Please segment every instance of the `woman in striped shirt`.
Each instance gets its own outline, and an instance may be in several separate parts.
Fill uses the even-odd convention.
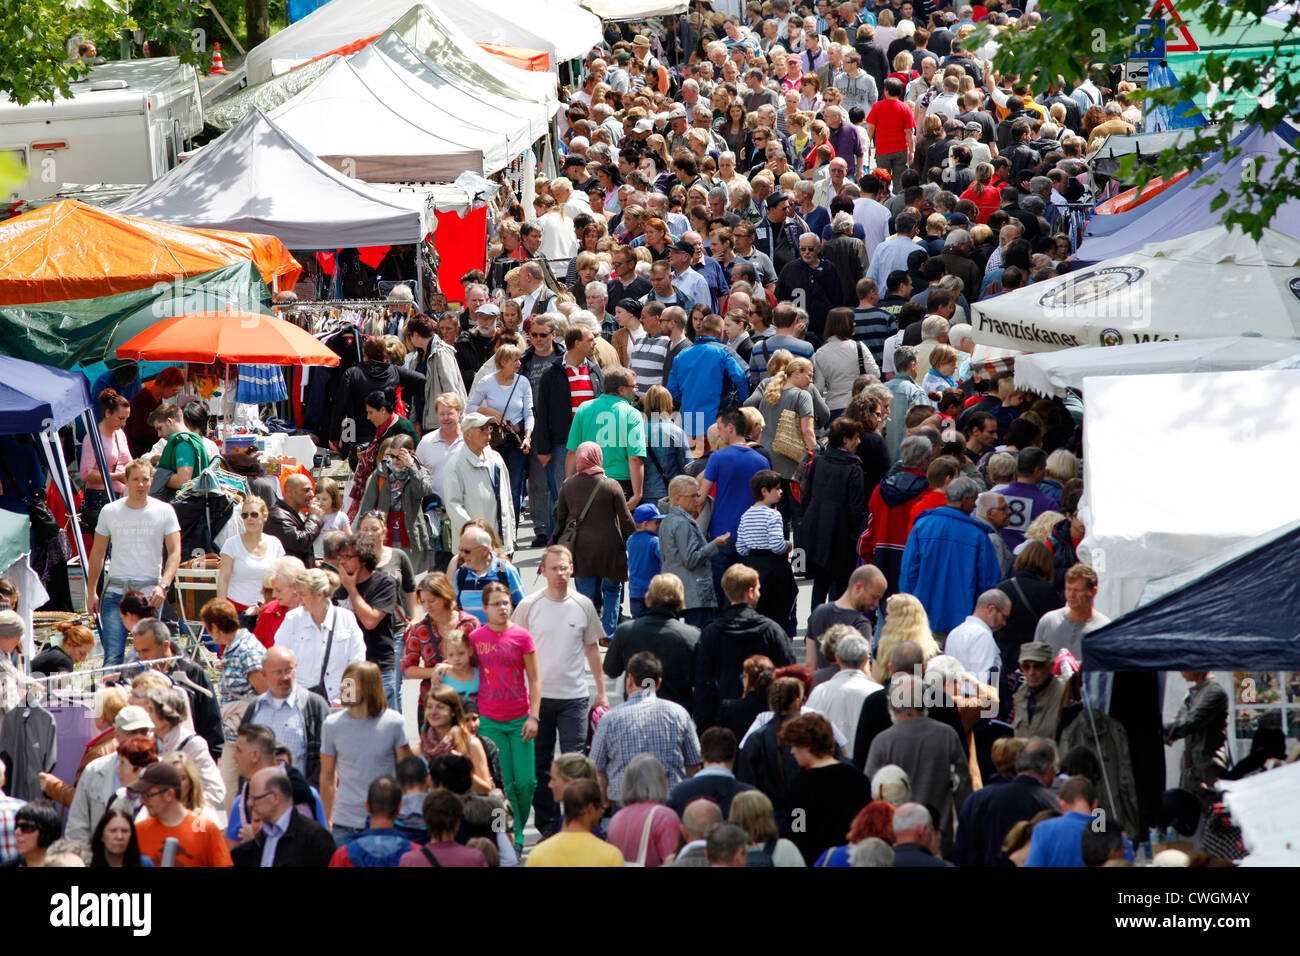
[[[785,536],[783,519],[776,506],[783,494],[782,476],[770,469],[763,469],[753,475],[749,483],[755,502],[741,517],[736,534],[736,550],[746,564],[758,571],[763,586],[755,610],[779,623],[792,637],[795,629],[795,601],[797,597],[797,585],[788,559],[789,543]]]

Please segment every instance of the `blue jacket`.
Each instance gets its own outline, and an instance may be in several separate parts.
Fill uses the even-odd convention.
[[[740,397],[748,396],[749,388],[745,370],[735,355],[714,337],[701,335],[696,338],[694,345],[682,351],[674,361],[666,385],[672,397],[682,410],[682,426],[687,435],[693,436],[704,433],[716,420],[724,392],[733,387]]]
[[[997,586],[1000,579],[998,560],[986,526],[953,507],[945,506],[925,511],[917,517],[903,552],[899,591],[915,595],[926,609],[931,629],[945,633],[961,624],[972,611],[980,594]]]

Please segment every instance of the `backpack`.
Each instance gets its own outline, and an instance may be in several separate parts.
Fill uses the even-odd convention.
[[[775,867],[774,858],[774,852],[777,840],[773,839],[768,841],[760,847],[751,848],[747,850],[745,867],[754,867]]]

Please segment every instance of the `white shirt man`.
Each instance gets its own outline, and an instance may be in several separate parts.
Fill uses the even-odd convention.
[[[815,688],[807,700],[808,707],[820,711],[850,741],[845,748],[848,758],[853,758],[853,742],[863,703],[866,697],[882,689],[881,685],[870,678],[865,670],[869,665],[869,646],[865,638],[855,634],[844,637],[837,646],[836,655],[840,670],[834,677]]]
[[[980,595],[973,613],[949,633],[945,643],[945,653],[955,658],[973,675],[982,682],[995,686],[1003,665],[993,632],[1004,627],[1012,607],[1008,596],[1000,590],[992,589]]]
[[[287,614],[275,636],[275,646],[291,649],[298,664],[298,675],[306,687],[314,687],[324,682],[327,700],[338,700],[344,672],[349,665],[366,660],[366,651],[362,632],[354,614],[350,611],[330,604],[321,625],[317,625],[306,607],[297,607]],[[333,632],[328,663],[325,659],[326,647]]]

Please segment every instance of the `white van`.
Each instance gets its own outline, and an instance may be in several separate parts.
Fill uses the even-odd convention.
[[[29,180],[10,197],[25,200],[46,198],[67,183],[115,183],[148,184],[178,164],[178,156],[203,129],[201,98],[196,70],[173,57],[110,62],[95,66],[83,80],[71,85],[72,98],[57,96],[54,102],[34,101],[25,105],[0,101],[0,152],[14,156],[29,172]]]

